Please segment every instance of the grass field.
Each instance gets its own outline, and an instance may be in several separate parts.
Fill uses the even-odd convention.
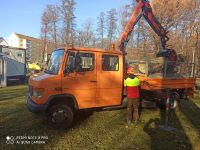
[[[171,121],[170,126],[175,128],[176,130],[172,132],[168,132],[161,129],[159,126],[164,124],[165,117],[164,112],[157,109],[144,109],[142,112],[142,122],[136,127],[134,126],[126,127],[125,116],[126,110],[94,112],[81,111],[76,115],[76,119],[72,128],[65,130],[59,130],[51,129],[46,123],[45,118],[31,113],[28,110],[25,104],[25,96],[26,86],[12,86],[14,87],[0,88],[0,149],[10,150],[11,149],[17,149],[21,150],[26,149],[43,149],[47,150],[54,149],[60,150],[63,149],[67,149],[71,150],[76,149],[80,150],[84,149],[86,150],[95,149],[99,150],[104,149],[130,149],[137,150],[141,149],[143,150],[150,149],[154,150],[158,149],[163,150],[167,149],[170,150],[176,149],[187,150],[191,149],[200,150],[200,94],[196,93],[196,98],[189,101],[183,101],[179,107],[173,112],[171,112]],[[33,136],[41,137],[42,136],[48,137],[43,144],[31,144],[33,143],[20,144],[16,143],[16,139],[23,135],[24,137]],[[15,139],[15,144],[6,144],[6,136],[13,136]]]

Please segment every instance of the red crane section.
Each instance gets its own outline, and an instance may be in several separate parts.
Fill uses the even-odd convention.
[[[147,0],[137,0],[137,5],[134,9],[132,15],[127,24],[125,28],[125,29],[121,35],[119,42],[119,49],[124,53],[125,53],[127,44],[129,41],[134,27],[142,16],[143,16],[154,31],[160,38],[161,40],[162,45],[162,49],[158,54],[157,56],[160,57],[168,57],[172,51],[174,52],[172,53],[176,53],[174,50],[171,50],[166,48],[166,44],[169,39],[167,35],[168,32],[165,30],[156,18],[152,11],[152,9],[149,1]]]

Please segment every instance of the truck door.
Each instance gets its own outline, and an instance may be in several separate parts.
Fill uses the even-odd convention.
[[[97,86],[97,101],[100,107],[101,106],[110,106],[119,105],[121,104],[122,94],[123,74],[123,70],[122,66],[123,66],[122,60],[122,56],[118,55],[110,54],[106,54],[104,53],[100,55],[99,56],[98,70],[97,79],[98,79]]]
[[[70,51],[69,53],[68,51],[68,56],[66,66],[68,71],[67,72],[64,76],[62,82],[63,95],[64,94],[68,94],[72,95],[76,98],[78,105],[80,109],[84,108],[88,108],[95,107],[96,102],[96,98],[97,78],[96,66],[95,57],[96,59],[95,53],[89,52],[78,52]],[[77,55],[79,55],[79,60],[76,60],[75,59]],[[77,61],[81,61],[77,63],[76,65]]]

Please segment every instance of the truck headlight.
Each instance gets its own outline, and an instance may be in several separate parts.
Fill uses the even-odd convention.
[[[41,98],[43,95],[44,89],[33,89],[33,94],[31,95],[37,98]]]

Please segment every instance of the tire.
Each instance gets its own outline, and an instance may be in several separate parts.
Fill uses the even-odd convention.
[[[169,105],[171,107],[168,107],[172,110],[173,110],[177,107],[178,103],[179,101],[180,103],[180,97],[178,93],[176,92],[174,92],[170,94]],[[163,99],[163,100],[157,103],[160,108],[162,109],[166,109],[166,99]]]
[[[70,127],[73,121],[74,114],[72,108],[65,104],[56,104],[58,105],[54,105],[50,107],[48,112],[47,115],[47,120],[49,125],[54,128],[59,129],[65,129]]]
[[[176,108],[178,104],[177,100],[171,100],[170,103],[170,109],[172,109],[172,110]]]
[[[170,95],[170,109],[175,109],[178,104],[178,102],[180,99],[180,97],[178,93],[176,92],[172,93]]]

